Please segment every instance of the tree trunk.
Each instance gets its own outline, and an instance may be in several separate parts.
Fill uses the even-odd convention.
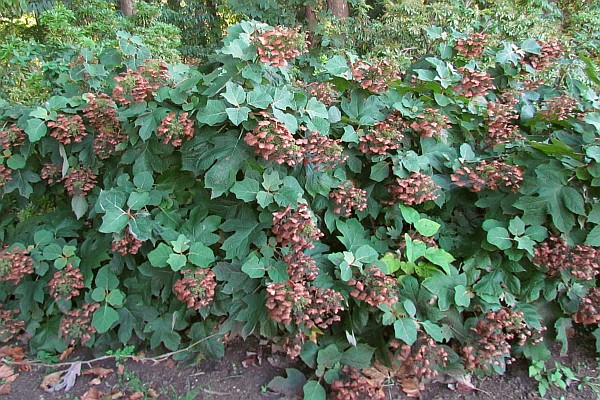
[[[327,9],[331,11],[333,16],[342,19],[349,17],[349,9],[347,0],[326,0],[326,5]]]
[[[119,7],[125,16],[129,16],[134,14],[134,8],[135,0],[119,0]]]

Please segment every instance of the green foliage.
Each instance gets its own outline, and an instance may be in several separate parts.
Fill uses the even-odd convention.
[[[382,75],[381,64],[362,62],[355,56],[316,60],[303,55],[294,30],[281,30],[287,67],[262,47],[272,27],[255,21],[230,26],[222,48],[213,54],[209,64],[196,67],[152,59],[141,37],[122,30],[115,35],[115,48],[81,48],[75,53],[62,53],[56,80],[43,81],[52,97],[20,103],[2,93],[0,117],[2,137],[1,211],[0,303],[25,325],[13,328],[28,333],[31,352],[58,353],[74,342],[104,350],[139,344],[176,351],[207,337],[193,349],[208,357],[223,355],[222,334],[266,336],[314,369],[316,378],[305,380],[289,369],[287,379],[272,384],[300,389],[306,398],[326,398],[326,388],[381,358],[392,377],[426,379],[393,362],[431,355],[430,372],[450,368],[461,373],[502,373],[512,356],[520,353],[536,362],[545,360],[548,349],[538,339],[546,325],[567,351],[567,328],[573,323],[596,323],[586,305],[596,287],[600,190],[598,97],[572,67],[563,69],[561,80],[548,80],[545,68],[554,69],[561,57],[533,40],[490,46],[470,59],[459,52],[463,33],[429,30],[439,43],[403,77]]]

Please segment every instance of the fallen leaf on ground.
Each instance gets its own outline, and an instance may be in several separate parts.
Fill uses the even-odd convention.
[[[168,359],[168,360],[164,362],[164,367],[167,368],[171,369],[175,368],[176,364],[176,362],[172,359]]]
[[[91,380],[91,381],[87,384],[91,386],[99,385],[103,382],[102,381],[100,378],[95,378]]]
[[[81,362],[73,363],[69,369],[65,371],[61,371],[50,374],[45,377],[40,387],[47,392],[57,392],[62,390],[67,391],[71,389],[74,386],[76,378],[80,375],[81,371]]]
[[[149,388],[147,391],[147,396],[154,399],[160,398],[158,396],[158,394],[153,388]]]
[[[6,383],[10,383],[14,381],[17,377],[19,375],[14,373],[14,369],[12,367],[2,364],[4,365],[0,365],[0,379],[4,379]]]
[[[135,392],[129,396],[129,400],[139,400],[143,398],[144,398],[144,393],[139,391],[138,391],[136,392]]]
[[[0,358],[6,358],[11,359],[19,363],[23,362],[25,356],[25,352],[22,347],[14,346],[2,346],[0,349]],[[27,363],[19,364],[19,370],[23,371],[27,371],[31,370],[31,366]]]
[[[74,347],[70,347],[63,351],[59,357],[60,362],[61,361],[65,361],[74,350]]]
[[[12,390],[12,386],[9,384],[1,384],[0,387],[0,395],[6,395],[11,394]]]
[[[118,364],[117,367],[117,374],[119,375],[123,375],[124,373],[124,366],[122,364]]]
[[[425,389],[424,384],[414,377],[409,379],[403,379],[401,382],[401,386],[404,393],[409,397],[414,398],[418,398],[421,396],[421,392]]]
[[[40,386],[43,390],[48,392],[51,387],[53,387],[60,382],[61,378],[62,375],[64,371],[59,371],[52,373],[45,376]]]
[[[95,388],[90,388],[89,390],[85,392],[81,398],[81,400],[96,400],[101,399],[104,394],[104,393],[99,390]]]
[[[100,378],[104,378],[110,374],[114,372],[114,370],[101,367],[93,367],[83,372],[84,375],[95,375]]]

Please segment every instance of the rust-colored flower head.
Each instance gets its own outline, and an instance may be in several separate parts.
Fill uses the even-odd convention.
[[[378,93],[388,91],[390,83],[401,78],[401,77],[397,70],[386,60],[379,60],[374,58],[368,61],[364,60],[358,60],[351,65],[353,80],[359,83],[362,88],[369,91]]]
[[[306,143],[302,148],[302,152],[304,153],[304,164],[307,165],[311,164],[315,170],[324,170],[333,168],[341,164],[347,160],[349,157],[343,154],[343,148],[339,139],[335,140],[323,135],[319,134],[319,132],[314,131],[310,133]]]
[[[53,128],[50,135],[55,138],[64,145],[67,145],[71,143],[80,143],[87,134],[86,128],[83,123],[83,119],[78,114],[58,114],[56,120],[47,122],[48,127]]]
[[[48,286],[50,289],[50,294],[56,301],[67,300],[80,294],[80,289],[84,288],[83,276],[79,269],[80,268],[74,268],[70,263],[64,268],[54,273],[53,278],[49,281]]]
[[[464,38],[458,39],[455,45],[455,48],[458,54],[466,58],[472,59],[478,57],[482,54],[485,47],[489,39],[489,35],[480,33],[473,33]]]
[[[34,272],[33,267],[34,261],[28,254],[28,250],[14,246],[10,248],[6,244],[0,252],[0,281],[11,281],[15,286],[26,275],[32,274]]]
[[[103,93],[97,96],[91,93],[87,93],[88,102],[87,106],[84,110],[84,116],[88,119],[89,123],[96,131],[93,148],[96,155],[102,159],[109,157],[116,150],[117,146],[127,141],[127,135],[121,131],[116,109],[116,103],[107,95]]]
[[[414,172],[407,178],[396,178],[394,183],[388,187],[388,191],[394,202],[400,202],[406,205],[410,206],[414,204],[420,204],[431,200],[435,200],[439,195],[440,187],[434,182],[430,176],[419,172]]]
[[[143,243],[142,241],[138,239],[131,233],[129,229],[126,229],[120,238],[115,238],[112,243],[111,251],[120,253],[121,255],[125,255],[129,254],[133,255],[137,254]]]
[[[314,247],[313,241],[318,241],[323,234],[314,222],[310,211],[305,203],[299,203],[296,209],[293,209],[289,206],[282,211],[273,213],[273,224],[272,231],[278,243],[282,246],[291,245],[292,252],[299,252],[306,249],[310,249]]]
[[[176,281],[173,285],[173,291],[176,295],[178,300],[187,304],[188,308],[196,310],[208,305],[212,302],[215,294],[215,289],[217,285],[215,273],[207,268],[200,268],[192,271],[186,270],[182,270],[184,277]]]
[[[5,343],[13,340],[17,338],[21,332],[23,332],[25,328],[25,321],[19,320],[18,315],[20,311],[19,309],[15,309],[5,310],[4,305],[0,302],[0,341]]]
[[[10,150],[11,148],[20,146],[23,142],[26,136],[23,130],[18,128],[15,124],[11,124],[8,128],[0,128],[0,143],[3,150]]]
[[[378,385],[375,380],[369,378],[364,375],[356,368],[345,365],[340,374],[340,379],[333,381],[331,385],[332,399],[337,400],[360,400],[364,399],[379,400],[384,400],[386,396],[382,385]]]
[[[472,71],[464,67],[460,67],[457,72],[463,75],[459,84],[453,87],[453,91],[460,95],[470,98],[478,96],[484,96],[491,90],[495,89],[495,86],[493,82],[493,78],[486,72],[482,72]]]
[[[355,187],[352,181],[346,180],[330,192],[329,195],[335,205],[334,213],[343,215],[348,218],[354,210],[359,211],[364,211],[367,207],[367,194],[365,190]]]
[[[348,281],[348,285],[352,287],[351,296],[374,307],[378,307],[382,304],[386,304],[390,306],[398,301],[397,292],[397,284],[394,278],[385,274],[378,267],[370,267],[361,274],[352,278]]]
[[[158,136],[163,138],[163,143],[168,144],[169,143],[175,147],[180,147],[184,140],[190,140],[194,135],[194,122],[188,118],[188,112],[183,112],[178,116],[174,111],[165,116],[157,130]]]
[[[306,139],[295,139],[287,127],[275,118],[264,112],[258,113],[263,119],[259,121],[255,129],[245,135],[244,139],[247,144],[253,148],[255,154],[261,156],[266,160],[280,164],[285,164],[292,166],[303,161],[304,156],[303,151],[303,147],[306,143]]]
[[[97,303],[85,303],[80,307],[73,310],[67,311],[61,320],[59,330],[61,336],[69,340],[70,345],[74,345],[78,342],[83,345],[92,339],[92,335],[97,332],[92,323],[93,312],[101,306]]]
[[[404,137],[404,132],[409,126],[403,119],[399,112],[395,111],[387,117],[385,121],[378,122],[362,136],[359,139],[360,142],[358,148],[361,151],[366,154],[386,155],[391,151],[398,149],[402,144],[402,140]]]
[[[291,282],[311,281],[315,279],[319,271],[315,261],[312,257],[308,256],[301,252],[295,252],[287,254],[283,259],[288,266],[288,274]]]
[[[451,179],[457,186],[466,187],[473,192],[478,192],[485,189],[494,190],[501,188],[508,188],[514,192],[518,191],[520,187],[520,183],[523,179],[523,173],[519,167],[515,166],[496,160],[489,162],[484,160],[477,163],[473,166],[464,166],[458,169],[451,175]]]
[[[444,136],[445,130],[450,126],[450,119],[444,115],[440,114],[439,110],[430,108],[426,108],[422,114],[417,115],[417,119],[410,124],[410,127],[422,137],[432,137],[439,138]]]
[[[8,182],[12,180],[12,172],[13,170],[7,167],[3,164],[0,164],[0,188],[1,188],[7,184]]]
[[[559,276],[561,271],[566,269],[570,271],[571,275],[579,279],[590,281],[595,279],[600,272],[600,250],[591,246],[581,244],[573,246],[568,246],[564,238],[557,236],[550,236],[549,238],[535,247],[534,254],[533,263],[548,269],[547,274],[550,276]]]
[[[582,324],[591,325],[600,325],[600,288],[592,287],[589,292],[582,300],[579,309],[576,314],[573,315],[573,320],[578,323]]]
[[[96,176],[88,167],[82,167],[78,169],[72,168],[64,178],[64,185],[69,195],[74,196],[86,196],[89,191],[96,187]]]
[[[293,29],[280,26],[275,26],[274,28],[265,31],[259,34],[254,37],[254,43],[256,46],[260,62],[268,64],[272,66],[281,67],[287,66],[289,62],[301,54],[308,51],[307,44],[307,33],[300,31],[300,26]]]

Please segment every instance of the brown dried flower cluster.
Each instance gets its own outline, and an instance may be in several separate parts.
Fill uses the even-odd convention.
[[[96,331],[91,322],[92,320],[93,312],[101,306],[97,303],[84,303],[81,307],[66,312],[61,321],[59,330],[62,336],[69,340],[70,345],[74,345],[77,341],[82,345],[88,342]]]
[[[255,154],[262,156],[266,160],[282,164],[286,164],[292,166],[302,161],[304,156],[301,147],[302,143],[299,144],[285,125],[264,111],[258,114],[265,119],[259,121],[257,126],[252,132],[248,132],[244,138],[245,142],[254,149]]]
[[[478,96],[484,96],[491,90],[496,88],[493,82],[493,78],[486,72],[482,72],[472,71],[464,67],[460,67],[457,72],[462,74],[461,83],[452,88],[458,94],[470,98]]]
[[[182,270],[184,278],[177,280],[173,285],[173,291],[176,295],[178,300],[187,304],[187,308],[197,310],[210,304],[214,297],[217,284],[214,272],[208,268],[199,268],[192,271],[188,270]]]
[[[284,258],[285,263],[289,266],[287,269],[290,281],[296,282],[311,281],[315,279],[319,271],[315,260],[311,257],[306,255],[302,252],[288,253]]]
[[[396,178],[394,183],[387,188],[390,195],[393,199],[393,203],[400,202],[409,206],[416,204],[420,204],[430,200],[435,200],[439,195],[439,191],[440,187],[434,182],[430,176],[419,172],[414,172],[407,178]]]
[[[11,126],[7,128],[0,129],[0,143],[3,150],[9,150],[13,147],[17,147],[22,144],[26,136],[23,130],[19,128],[14,124],[11,124]]]
[[[304,89],[310,96],[315,98],[327,106],[329,106],[338,100],[339,94],[335,88],[334,84],[330,82],[311,82],[307,83],[300,81],[296,81],[297,86]]]
[[[459,187],[466,187],[473,192],[478,192],[485,189],[496,190],[503,187],[508,188],[515,192],[519,191],[521,181],[523,180],[523,173],[519,167],[507,164],[503,162],[496,160],[489,162],[484,160],[477,163],[474,167],[464,166],[456,170],[451,176],[451,180]]]
[[[592,287],[589,292],[582,300],[581,304],[577,313],[573,315],[573,320],[578,323],[590,325],[600,325],[600,288]]]
[[[378,122],[362,136],[359,139],[360,143],[358,149],[366,154],[386,155],[391,151],[398,149],[402,145],[403,133],[408,127],[399,112],[395,111],[387,117],[385,121]]]
[[[80,115],[74,114],[58,114],[56,120],[57,121],[50,121],[46,124],[50,128],[54,128],[49,135],[55,138],[64,145],[67,145],[71,143],[80,143],[87,134],[87,132]]]
[[[548,269],[547,274],[551,276],[558,276],[562,270],[568,269],[572,275],[580,279],[589,281],[594,279],[600,272],[600,250],[588,245],[576,245],[572,247],[568,246],[566,240],[558,236],[552,236],[536,246],[534,256],[532,262],[537,265],[546,267]]]
[[[88,167],[82,167],[78,169],[72,168],[64,178],[64,184],[67,191],[71,196],[86,196],[89,191],[96,187],[96,176]]]
[[[339,313],[344,310],[343,303],[344,300],[341,294],[332,289],[313,286],[309,287],[310,299],[310,303],[305,306],[303,317],[304,326],[309,330],[316,326],[324,330],[331,326],[332,324],[341,320]]]
[[[299,252],[306,249],[310,249],[314,247],[313,241],[318,241],[323,235],[312,218],[311,213],[305,203],[299,203],[296,209],[293,209],[289,206],[282,211],[273,213],[273,223],[272,232],[275,236],[278,243],[283,247],[291,243],[291,252]]]
[[[131,233],[129,229],[126,229],[124,233],[120,239],[113,239],[111,251],[120,253],[122,255],[133,254],[131,255],[137,254],[143,243],[142,241],[138,239]]]
[[[12,180],[12,169],[8,168],[4,165],[0,163],[0,188],[4,186],[10,181]]]
[[[443,136],[446,129],[450,126],[450,119],[444,115],[440,114],[439,110],[430,108],[425,108],[423,114],[417,115],[417,119],[410,124],[410,127],[422,137],[433,137],[438,138]]]
[[[18,319],[17,315],[19,314],[20,310],[18,309],[4,310],[4,305],[0,302],[0,342],[8,342],[14,339],[25,329],[25,325],[24,321]]]
[[[347,284],[355,288],[350,291],[351,296],[374,307],[378,307],[382,304],[391,305],[398,301],[396,286],[397,286],[396,280],[391,276],[385,274],[378,267],[372,267],[367,269],[361,274],[350,279]]]
[[[386,397],[382,387],[376,384],[373,380],[368,378],[355,368],[346,365],[342,368],[340,379],[333,381],[331,385],[332,399],[339,400],[362,400],[367,399],[378,400],[382,400]]]
[[[462,38],[458,39],[455,45],[455,48],[458,54],[466,58],[472,59],[478,57],[482,54],[485,47],[489,39],[489,35],[480,33],[472,33],[466,38]]]
[[[64,268],[54,273],[53,277],[48,284],[50,294],[56,301],[67,300],[80,294],[80,289],[84,289],[84,279],[82,274],[78,268],[74,268],[70,263]]]
[[[163,60],[149,59],[135,71],[130,70],[122,73],[113,79],[118,83],[113,89],[112,97],[124,105],[146,101],[150,99],[153,92],[166,83],[169,77],[167,65]]]
[[[0,252],[0,281],[11,281],[15,286],[26,275],[32,274],[34,272],[33,268],[34,260],[28,255],[28,251],[15,246],[11,248],[7,245],[5,245]]]
[[[373,92],[384,92],[388,90],[390,83],[401,78],[400,75],[392,65],[386,60],[372,59],[368,61],[362,60],[358,60],[351,65],[352,75],[353,79],[360,84],[363,89]]]
[[[127,135],[121,131],[116,109],[116,103],[107,95],[103,93],[97,96],[89,92],[86,96],[89,102],[83,112],[84,116],[88,119],[89,123],[97,132],[94,141],[94,151],[97,156],[101,158],[107,158],[114,152],[116,147],[127,140]]]
[[[365,190],[355,187],[352,181],[346,180],[339,185],[330,192],[329,195],[335,205],[334,212],[336,214],[341,214],[348,217],[352,214],[353,210],[362,211],[367,208],[367,194]]]
[[[556,60],[564,56],[565,53],[563,44],[560,41],[556,40],[555,41],[545,42],[537,42],[541,45],[541,50],[539,55],[533,54],[528,54],[523,61],[537,71],[541,70],[549,66]]]
[[[61,171],[61,166],[57,164],[45,164],[41,170],[41,178],[45,180],[48,184],[57,183],[62,180]]]
[[[267,30],[254,37],[254,43],[256,43],[259,60],[272,66],[283,67],[287,66],[289,62],[301,54],[308,51],[307,44],[307,34],[304,32],[300,32],[300,26],[293,29],[280,26],[275,26],[273,29]]]
[[[542,102],[540,109],[538,113],[543,119],[549,122],[556,121],[561,121],[569,119],[582,117],[582,115],[576,111],[578,107],[577,101],[567,94],[562,94],[562,95],[547,99]]]
[[[523,346],[529,338],[533,337],[533,333],[524,320],[522,311],[514,311],[505,307],[495,311],[488,311],[484,317],[479,320],[472,330],[476,335],[479,340],[473,345],[469,345],[462,348],[462,357],[466,370],[473,370],[477,369],[485,371],[490,371],[494,365],[503,367],[506,364],[511,364],[514,360],[511,356],[512,345]]]
[[[518,101],[517,97],[509,97],[505,103],[494,102],[490,101],[487,109],[485,122],[488,128],[487,134],[485,138],[486,145],[493,146],[515,142],[523,138],[518,127],[515,122],[518,120],[519,116],[515,108],[515,106]]]
[[[309,133],[308,139],[302,141],[302,151],[304,154],[304,164],[307,165],[312,164],[316,170],[325,170],[333,168],[345,162],[349,157],[343,154],[343,148],[339,139],[332,139],[326,136],[322,135],[318,131],[314,131]]]
[[[188,118],[188,112],[183,112],[176,118],[177,114],[175,112],[171,112],[165,117],[163,119],[160,126],[158,127],[157,132],[159,137],[163,137],[163,143],[168,144],[169,143],[175,147],[180,147],[182,144],[184,139],[189,141],[194,135],[194,122]]]

